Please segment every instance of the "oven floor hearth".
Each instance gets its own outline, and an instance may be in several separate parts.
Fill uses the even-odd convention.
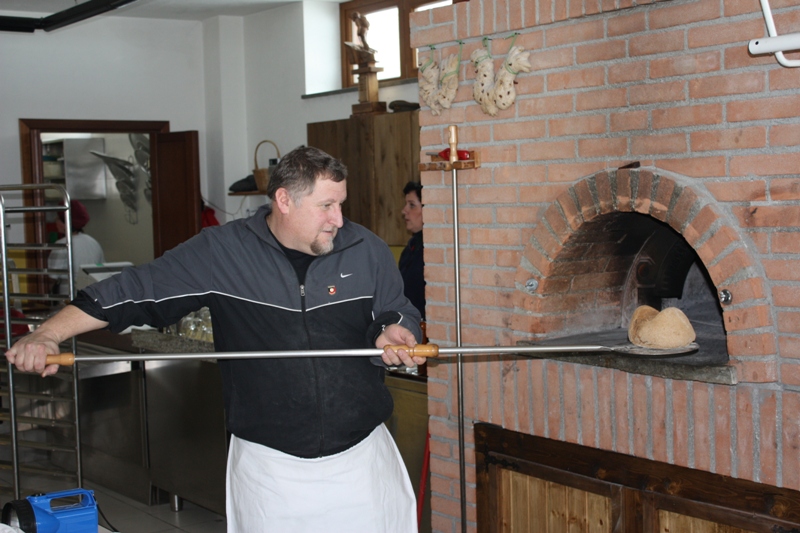
[[[544,354],[540,355],[528,354],[521,356],[556,360],[617,369],[632,373],[669,378],[731,385],[737,382],[735,369],[727,365],[728,358],[724,335],[719,334],[718,328],[695,322],[693,323],[697,336],[696,342],[700,347],[698,351],[690,354],[664,358],[650,357],[622,356],[600,351],[596,355],[578,351],[574,354]],[[551,339],[544,339],[537,341],[521,341],[518,345],[552,345],[589,345],[618,346],[628,344],[627,330],[622,328],[598,332],[584,333]]]

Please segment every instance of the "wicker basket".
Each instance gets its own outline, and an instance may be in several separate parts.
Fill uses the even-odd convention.
[[[265,143],[273,144],[277,154],[277,158],[280,158],[280,152],[276,144],[270,140],[264,140],[259,142],[255,149],[254,158],[254,164],[253,175],[255,179],[256,185],[259,192],[266,192],[269,181],[269,167],[264,168],[260,168],[258,162],[258,150],[261,145]]]

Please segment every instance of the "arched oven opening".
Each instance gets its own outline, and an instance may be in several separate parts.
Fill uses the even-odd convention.
[[[532,343],[542,345],[577,345],[630,346],[627,333],[632,314],[638,306],[647,305],[659,310],[675,306],[685,313],[694,328],[699,350],[687,349],[685,353],[667,353],[662,357],[640,350],[638,356],[653,362],[701,367],[726,364],[729,360],[722,310],[715,287],[704,264],[690,244],[669,225],[650,216],[634,212],[614,211],[585,221],[569,235],[561,248],[551,257],[547,275],[532,293],[539,298],[539,309],[543,318],[561,317],[560,327],[543,329],[543,337]],[[637,357],[636,349],[630,355]]]

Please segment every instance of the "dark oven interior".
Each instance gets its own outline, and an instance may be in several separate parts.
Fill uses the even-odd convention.
[[[648,305],[660,310],[669,307],[677,307],[687,315],[697,334],[697,343],[700,347],[697,352],[676,358],[676,363],[696,365],[725,364],[728,360],[726,341],[720,298],[705,267],[695,251],[682,236],[667,225],[650,217],[636,214],[625,214],[620,217],[621,222],[629,226],[629,238],[636,244],[641,243],[630,267],[623,297],[623,327],[628,326],[631,315],[637,306]]]

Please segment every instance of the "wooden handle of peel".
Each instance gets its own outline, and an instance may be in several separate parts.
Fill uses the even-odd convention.
[[[407,351],[410,356],[415,357],[423,357],[427,358],[432,357],[437,357],[439,353],[439,347],[435,344],[418,344],[412,348],[404,345],[389,345],[388,347],[396,351],[401,349]]]
[[[449,143],[450,149],[449,158],[449,162],[453,163],[458,161],[458,157],[457,148],[458,142],[457,125],[452,125],[448,127],[449,133]]]
[[[65,366],[73,366],[75,359],[75,355],[71,353],[62,353],[58,354],[48,354],[46,358],[46,365],[55,364]]]

